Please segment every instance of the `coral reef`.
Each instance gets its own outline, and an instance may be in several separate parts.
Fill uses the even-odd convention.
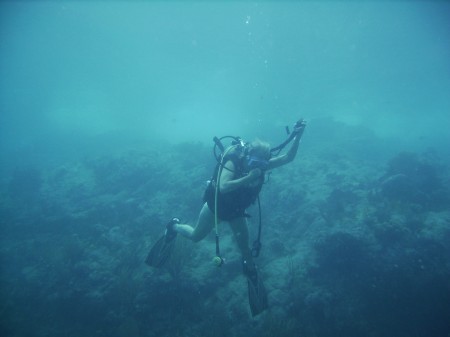
[[[241,273],[240,259],[227,226],[221,226],[222,248],[229,261],[219,270],[209,260],[214,254],[213,236],[195,245],[181,238],[167,268],[163,270],[148,269],[143,262],[149,247],[163,233],[165,221],[175,215],[194,222],[202,203],[201,196],[214,164],[209,147],[196,143],[154,145],[148,150],[122,150],[107,154],[86,156],[54,167],[17,167],[0,186],[1,240],[0,307],[0,335],[5,336],[139,336],[144,337],[205,336],[348,336],[447,336],[450,332],[450,290],[448,281],[450,274],[450,232],[449,163],[429,154],[401,152],[380,163],[381,149],[373,160],[361,150],[361,143],[352,148],[351,141],[343,138],[339,146],[348,146],[346,153],[335,151],[328,145],[318,144],[305,149],[296,162],[273,173],[262,194],[263,218],[263,249],[258,262],[268,290],[271,306],[268,312],[254,319],[250,318],[244,279]],[[257,230],[257,217],[252,217],[249,228],[253,239]],[[257,215],[257,210],[249,209],[251,215]]]

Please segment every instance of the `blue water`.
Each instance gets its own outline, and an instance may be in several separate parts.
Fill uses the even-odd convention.
[[[450,219],[449,199],[450,93],[450,4],[445,1],[197,1],[47,1],[0,2],[0,226],[2,234],[0,296],[0,335],[5,336],[212,336],[412,336],[448,336],[448,294]],[[212,136],[239,135],[249,140],[259,137],[275,145],[285,138],[285,127],[304,117],[308,122],[300,152],[303,157],[271,179],[263,199],[275,209],[265,210],[269,248],[262,262],[272,305],[271,314],[253,321],[246,310],[245,286],[240,290],[238,261],[220,275],[205,267],[204,257],[214,244],[197,247],[184,283],[146,268],[142,263],[149,246],[161,232],[161,224],[176,213],[194,222],[200,209],[202,189],[215,164],[210,150]],[[224,316],[214,318],[212,330],[200,324],[213,313]],[[229,250],[237,254],[228,231]],[[170,285],[176,292],[157,292]],[[386,307],[377,298],[388,295]],[[154,301],[169,303],[155,309]],[[238,301],[229,297],[240,293]]]
[[[283,125],[300,115],[310,119],[325,116],[356,125],[366,125],[382,135],[403,137],[415,143],[419,137],[428,144],[443,138],[448,141],[446,126],[449,116],[449,5],[445,2],[281,2],[134,2],[70,2],[6,2],[1,4],[1,133],[6,142],[29,142],[45,133],[78,133],[97,134],[117,129],[172,139],[204,139],[218,132],[244,131],[276,122]]]

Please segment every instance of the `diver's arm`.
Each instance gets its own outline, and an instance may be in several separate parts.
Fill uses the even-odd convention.
[[[262,173],[260,169],[255,169],[250,171],[248,175],[237,179],[233,179],[234,175],[235,167],[232,161],[225,162],[225,164],[220,176],[220,183],[219,188],[221,193],[227,193],[236,190],[253,182],[259,178]]]
[[[295,137],[291,146],[288,152],[284,154],[270,159],[269,164],[269,170],[282,166],[291,162],[296,156],[298,150],[301,137],[302,133],[298,133]]]
[[[293,132],[295,135],[292,146],[287,153],[270,159],[269,161],[269,165],[268,169],[270,170],[284,165],[291,162],[296,156],[298,149],[300,140],[302,136],[306,126],[306,120],[300,119],[295,125]]]

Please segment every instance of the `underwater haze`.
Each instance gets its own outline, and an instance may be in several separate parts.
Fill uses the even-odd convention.
[[[449,5],[444,1],[381,2],[325,1],[316,2],[234,1],[165,2],[85,1],[39,2],[1,2],[1,121],[2,149],[27,145],[39,139],[57,137],[86,137],[114,132],[171,140],[208,140],[215,134],[236,134],[290,124],[299,117],[311,120],[324,117],[350,124],[366,126],[382,136],[394,137],[417,145],[450,142],[446,127],[449,123],[450,97]]]
[[[1,1],[0,10],[0,335],[7,337],[49,336],[104,337],[208,336],[285,337],[370,337],[450,336],[450,132],[450,1]],[[259,137],[274,146],[286,140],[286,130],[302,117],[308,122],[296,161],[272,173],[261,194],[263,222],[263,249],[257,262],[268,291],[269,311],[251,318],[239,253],[227,224],[220,225],[222,248],[228,262],[219,269],[210,264],[215,251],[213,233],[196,245],[181,239],[167,269],[155,270],[143,264],[149,249],[162,233],[167,220],[175,216],[194,224],[201,208],[204,187],[216,163],[212,152],[214,136],[240,136],[247,142]],[[251,206],[250,230],[252,243],[258,227],[258,209]]]

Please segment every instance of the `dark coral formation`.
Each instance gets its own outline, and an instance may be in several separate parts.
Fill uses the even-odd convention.
[[[385,174],[382,178],[381,187],[383,195],[387,198],[391,200],[417,204],[429,209],[438,210],[447,207],[450,201],[449,193],[442,176],[439,173],[440,167],[414,153],[402,152],[390,160]]]

